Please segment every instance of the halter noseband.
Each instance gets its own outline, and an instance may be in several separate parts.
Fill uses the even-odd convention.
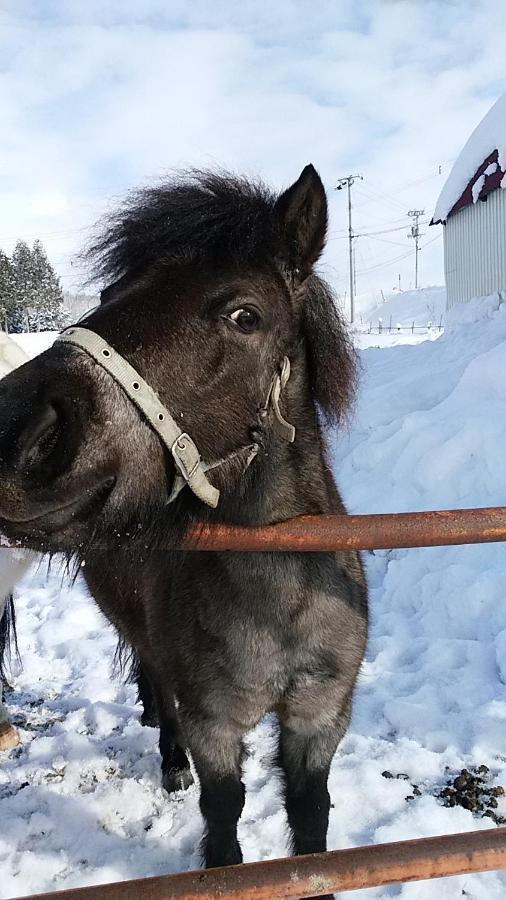
[[[258,444],[253,444],[235,451],[223,459],[210,463],[203,462],[197,447],[188,433],[183,431],[151,387],[127,361],[99,335],[87,328],[71,327],[62,332],[56,340],[70,344],[82,350],[107,371],[134,404],[143,414],[149,424],[172,454],[177,470],[168,504],[176,498],[186,483],[198,498],[209,506],[216,509],[221,492],[207,479],[206,472],[218,467],[248,449],[247,467],[260,450]],[[260,412],[266,415],[271,406],[274,414],[276,430],[286,440],[293,442],[295,438],[295,428],[284,419],[279,408],[280,395],[290,376],[290,360],[285,356],[280,374],[276,373],[272,379],[265,405]]]

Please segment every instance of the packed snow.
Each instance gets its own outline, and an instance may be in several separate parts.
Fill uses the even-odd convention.
[[[24,744],[0,759],[0,897],[6,897],[193,868],[199,865],[198,846],[202,830],[196,787],[169,800],[161,792],[156,729],[141,728],[134,688],[110,677],[115,638],[79,581],[72,587],[60,572],[41,564],[19,588],[17,601],[19,634],[25,669],[16,675],[8,703]],[[506,784],[506,549],[502,543],[459,547],[382,551],[365,554],[371,594],[371,632],[367,659],[359,682],[352,723],[333,763],[329,785],[333,803],[330,819],[329,849],[493,827],[494,822],[459,806],[445,807],[436,795],[463,767],[488,766],[492,785]],[[506,300],[496,295],[452,309],[445,332],[436,342],[361,351],[362,380],[353,422],[334,442],[334,469],[350,510],[359,513],[506,504],[506,422],[504,392],[506,377]],[[250,736],[244,770],[248,796],[239,831],[246,861],[286,855],[286,826],[277,777],[269,762],[275,731],[269,718]],[[356,900],[434,900],[504,900],[506,874],[489,873],[354,892]],[[496,813],[506,815],[506,800],[499,797]]]
[[[502,170],[506,172],[506,93],[499,98],[472,133],[453,166],[449,176],[443,187],[435,208],[433,216],[433,222],[445,221],[449,213],[481,165],[494,150],[498,150],[498,161]],[[487,174],[491,174],[488,170],[487,166]]]

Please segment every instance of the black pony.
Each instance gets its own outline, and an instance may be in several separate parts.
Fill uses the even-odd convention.
[[[327,219],[326,193],[314,168],[308,165],[294,185],[277,197],[260,184],[223,174],[193,173],[131,196],[92,249],[100,276],[110,284],[99,307],[80,324],[101,337],[137,370],[199,449],[209,482],[222,493],[215,509],[204,503],[186,486],[174,500],[176,469],[172,455],[113,376],[81,349],[61,341],[0,383],[0,528],[32,549],[75,553],[96,602],[136,652],[159,714],[163,785],[169,792],[192,783],[188,751],[200,781],[201,807],[206,823],[205,858],[208,867],[241,862],[236,826],[245,801],[241,770],[244,736],[270,710],[279,719],[279,762],[284,778],[286,808],[296,854],[325,849],[329,807],[327,779],[332,758],[349,721],[353,691],[366,642],[367,598],[360,556],[355,553],[262,553],[182,552],[177,549],[188,528],[200,523],[268,524],[300,515],[345,513],[326,458],[324,424],[338,422],[349,406],[354,388],[354,358],[329,289],[312,270],[324,247]]]

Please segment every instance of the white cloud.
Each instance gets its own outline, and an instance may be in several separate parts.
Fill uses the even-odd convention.
[[[351,2],[213,2],[94,2],[18,2],[6,3],[0,22],[2,68],[0,75],[0,192],[0,245],[9,249],[15,237],[41,237],[68,284],[77,282],[69,257],[83,244],[86,228],[116,195],[172,167],[191,164],[220,165],[255,174],[280,187],[292,181],[307,161],[316,163],[330,190],[338,176],[359,171],[365,178],[355,191],[357,230],[385,230],[385,234],[357,241],[358,290],[391,288],[399,270],[407,287],[413,270],[411,257],[387,264],[413,249],[402,231],[403,215],[412,205],[430,212],[452,161],[477,122],[504,87],[503,39],[505,19],[503,0],[409,2],[402,0],[373,0],[359,5]],[[340,291],[347,287],[345,196],[330,192],[332,217],[325,269]],[[421,255],[422,282],[442,282],[442,243],[436,239]]]

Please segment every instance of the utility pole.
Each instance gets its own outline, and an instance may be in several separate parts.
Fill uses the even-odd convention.
[[[356,245],[354,245],[353,248],[353,280],[354,292],[354,296],[355,298],[357,292],[356,281]]]
[[[349,253],[349,273],[350,295],[350,322],[353,323],[354,319],[355,280],[354,273],[353,245],[352,214],[351,188],[355,180],[363,180],[362,175],[350,175],[339,179],[335,190],[342,190],[346,185],[348,194],[348,231]]]
[[[419,240],[422,235],[419,230],[419,217],[424,215],[425,210],[411,210],[406,214],[414,220],[410,232],[408,235],[409,238],[413,238],[415,242],[415,289],[418,289],[418,262]]]

